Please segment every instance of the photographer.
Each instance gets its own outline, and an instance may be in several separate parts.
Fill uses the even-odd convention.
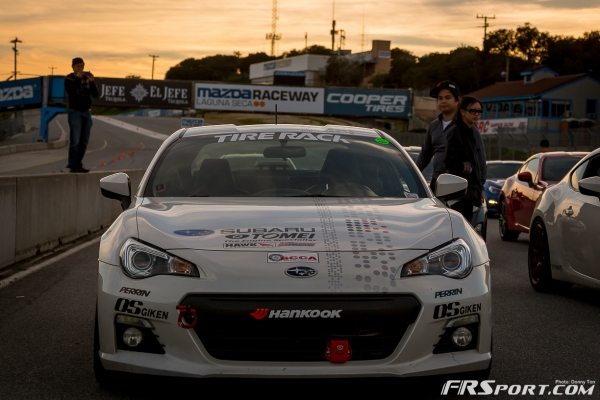
[[[98,98],[99,94],[92,72],[84,71],[84,60],[78,56],[72,59],[72,67],[74,72],[66,76],[65,81],[65,89],[68,99],[68,121],[70,132],[70,138],[67,169],[68,167],[72,173],[86,173],[90,171],[82,166],[82,160],[85,154],[89,140],[92,124],[91,106],[92,98]]]

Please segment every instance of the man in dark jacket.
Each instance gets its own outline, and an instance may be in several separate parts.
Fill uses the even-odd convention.
[[[446,80],[437,84],[430,92],[430,96],[437,99],[437,105],[440,112],[437,118],[430,123],[426,136],[421,148],[421,152],[417,160],[417,165],[422,172],[430,162],[433,162],[433,173],[430,184],[432,190],[435,190],[435,181],[439,175],[446,172],[445,161],[445,156],[447,137],[449,131],[456,125],[454,120],[458,107],[460,92],[458,86],[452,81]]]
[[[99,94],[97,87],[94,81],[94,76],[89,72],[84,70],[85,65],[83,59],[79,57],[75,57],[72,61],[72,67],[74,72],[66,76],[65,81],[65,89],[68,99],[68,122],[70,131],[68,161],[67,168],[74,173],[85,173],[90,171],[83,167],[82,160],[85,154],[89,140],[92,124],[91,105],[92,101],[92,97],[98,98]]]

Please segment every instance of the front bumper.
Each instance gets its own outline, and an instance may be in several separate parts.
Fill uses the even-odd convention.
[[[99,270],[98,313],[100,348],[99,356],[105,369],[137,373],[204,378],[223,376],[234,377],[406,377],[465,372],[486,369],[491,361],[491,310],[489,264],[476,267],[468,277],[462,280],[453,280],[437,276],[405,278],[407,285],[399,284],[390,293],[360,293],[365,300],[367,316],[369,307],[377,320],[377,298],[399,299],[405,308],[399,312],[393,305],[385,312],[391,312],[391,316],[380,313],[380,322],[390,318],[398,321],[397,327],[389,330],[398,335],[389,351],[383,352],[375,345],[390,338],[375,336],[394,324],[369,324],[369,318],[355,318],[341,310],[343,324],[307,319],[286,319],[281,325],[276,321],[258,321],[271,324],[267,329],[252,330],[252,324],[224,327],[227,313],[221,314],[222,301],[212,315],[203,304],[205,298],[234,298],[236,302],[248,298],[247,311],[258,309],[257,305],[265,304],[265,308],[272,309],[281,301],[283,309],[293,304],[310,309],[319,309],[318,303],[325,303],[333,295],[338,303],[325,304],[323,308],[345,310],[341,300],[353,302],[351,293],[335,294],[262,294],[210,293],[210,283],[188,278],[161,276],[140,280],[129,279],[121,273],[120,268],[100,262]],[[125,350],[119,341],[115,322],[117,314],[147,320],[152,326],[151,333],[163,349],[163,353]],[[469,315],[477,315],[474,349],[436,353],[435,349],[443,336],[450,321]],[[333,363],[325,359],[325,346],[319,340],[327,336],[346,340],[352,346],[356,357],[342,363]],[[264,333],[272,330],[271,338],[278,338],[278,328],[284,333],[282,338],[272,341],[274,349],[265,355],[265,350],[238,358],[238,350],[248,346],[258,346],[252,340],[239,344],[226,345],[229,340],[259,337],[262,346],[270,340]],[[185,326],[190,321],[176,309],[184,304],[199,310],[195,327]],[[222,324],[210,330],[213,341],[221,335],[218,352],[208,340],[200,340],[209,324]],[[305,343],[312,332],[317,338],[314,346]],[[296,343],[301,349],[295,355],[280,355],[294,349]],[[231,316],[239,311],[240,306],[229,307]],[[298,359],[304,354],[309,354],[305,360]],[[302,331],[296,336],[292,333],[297,330]],[[415,289],[408,292],[407,286]]]

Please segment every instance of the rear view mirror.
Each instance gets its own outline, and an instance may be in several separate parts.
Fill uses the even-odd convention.
[[[294,158],[305,157],[306,153],[306,148],[299,146],[277,146],[273,147],[268,147],[264,149],[263,154],[264,158]]]

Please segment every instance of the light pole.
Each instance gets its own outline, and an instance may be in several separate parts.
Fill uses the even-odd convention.
[[[148,56],[152,58],[152,69],[151,78],[153,81],[154,77],[154,73],[155,59],[159,57],[158,55],[151,54]]]

